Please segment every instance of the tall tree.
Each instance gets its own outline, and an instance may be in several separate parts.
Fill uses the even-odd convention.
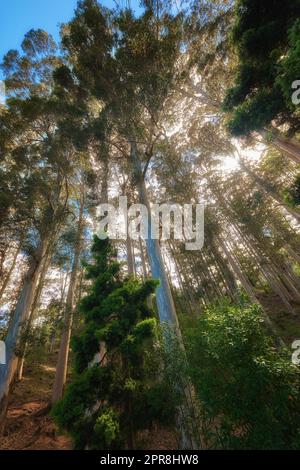
[[[299,121],[296,111],[296,106],[292,104],[293,82],[296,77],[283,89],[282,84],[282,76],[286,78],[288,72],[286,68],[287,62],[284,58],[290,53],[289,34],[300,14],[300,4],[298,0],[287,1],[283,9],[280,0],[268,0],[258,1],[238,0],[235,6],[235,23],[232,30],[232,38],[238,54],[238,63],[235,83],[234,87],[228,90],[224,103],[224,108],[229,114],[228,129],[236,136],[247,135],[253,131],[262,131],[270,126],[273,120],[277,125],[288,124],[291,136],[299,129]],[[300,160],[298,148],[298,162]]]
[[[133,450],[137,431],[146,428],[152,421],[167,422],[172,418],[172,404],[166,407],[164,397],[168,390],[165,384],[160,380],[158,372],[149,361],[154,360],[153,352],[156,324],[153,313],[147,306],[147,297],[154,291],[156,282],[152,280],[142,282],[130,278],[121,279],[120,266],[115,260],[115,255],[109,241],[95,237],[92,252],[94,260],[93,264],[87,265],[87,276],[92,282],[87,296],[82,299],[79,308],[85,319],[85,325],[81,334],[74,338],[77,376],[67,389],[65,396],[54,408],[54,415],[61,426],[69,431],[74,440],[77,449],[116,449],[127,447]],[[99,351],[99,339],[105,341],[106,347],[105,355],[101,357],[100,363],[95,363],[94,358]]]
[[[76,238],[74,246],[73,261],[66,301],[64,322],[63,326],[55,376],[52,398],[52,402],[55,402],[62,397],[64,386],[66,381],[71,332],[72,330],[73,317],[75,306],[75,295],[78,278],[78,274],[80,262],[80,257],[83,247],[84,218],[85,200],[85,191],[84,182],[81,182],[79,189],[80,193],[78,202],[79,206],[78,213],[79,211],[78,218],[76,222],[77,228]]]

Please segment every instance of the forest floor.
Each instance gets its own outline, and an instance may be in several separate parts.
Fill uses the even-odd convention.
[[[52,354],[39,363],[32,363],[28,360],[25,364],[23,379],[15,385],[13,392],[10,398],[4,435],[0,441],[0,450],[72,450],[72,443],[69,437],[59,432],[49,413],[49,403],[54,380],[56,360],[56,354]],[[293,306],[295,310],[295,314],[292,318],[290,313],[285,312],[284,305],[276,295],[262,293],[258,295],[260,301],[270,316],[277,328],[280,335],[289,347],[295,339],[300,339],[300,305],[295,303]],[[155,427],[139,434],[137,447],[144,450],[174,450],[178,449],[175,431]]]
[[[295,340],[300,339],[300,306],[299,302],[291,302],[292,306],[295,312],[294,315],[286,311],[285,305],[284,305],[279,296],[269,293],[261,293],[256,295],[268,314],[270,318],[273,322],[280,336],[284,341],[289,348]]]
[[[70,438],[60,432],[49,414],[49,404],[54,380],[56,360],[56,355],[52,355],[40,364],[34,363],[33,364],[25,363],[23,379],[14,386],[13,392],[10,398],[4,434],[0,441],[0,450],[72,450],[72,443]],[[142,432],[138,437],[139,441],[138,448],[145,450],[176,450],[178,447],[175,433],[170,430],[155,427],[151,430]]]
[[[14,386],[13,392],[10,398],[5,428],[4,435],[1,440],[0,445],[0,450],[68,450],[72,449],[72,444],[70,439],[58,432],[57,428],[49,414],[49,409],[48,405],[50,401],[55,372],[55,361],[56,357],[54,355],[47,360],[47,363],[37,364],[25,364],[23,379]]]

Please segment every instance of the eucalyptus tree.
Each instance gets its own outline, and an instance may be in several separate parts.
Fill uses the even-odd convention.
[[[299,129],[299,118],[296,105],[292,102],[293,84],[298,77],[291,75],[291,70],[297,70],[296,49],[296,26],[300,13],[300,4],[298,0],[287,1],[283,10],[281,1],[275,0],[253,1],[244,0],[237,0],[235,10],[235,20],[232,30],[232,39],[238,58],[234,87],[229,88],[223,106],[229,116],[228,127],[231,133],[236,136],[247,135],[253,131],[257,131],[261,133],[289,156],[299,162],[300,158],[299,144],[295,141],[287,142],[277,133],[272,131],[272,123],[278,128],[284,124],[289,128],[288,136],[293,136]],[[291,68],[291,60],[295,67]]]
[[[160,2],[143,1],[144,11],[138,18],[134,17],[132,11],[127,9],[114,16],[93,0],[79,2],[74,18],[63,31],[62,41],[70,67],[60,69],[60,83],[64,82],[69,90],[76,84],[99,102],[99,115],[94,122],[94,128],[100,137],[112,147],[118,149],[124,157],[131,162],[132,180],[138,191],[140,201],[151,211],[145,183],[146,173],[154,153],[155,146],[161,134],[161,122],[165,104],[172,90],[172,85],[177,78],[177,69],[176,62],[181,53],[182,39],[182,14],[174,15],[167,11],[167,5]],[[153,277],[161,281],[156,293],[159,315],[162,322],[166,322],[175,329],[180,339],[179,326],[169,284],[163,262],[158,241],[147,236],[147,248]],[[149,218],[148,230],[151,235],[151,223]]]
[[[17,361],[15,350],[22,323],[28,318],[34,298],[35,292],[44,261],[49,256],[53,249],[69,208],[69,178],[74,172],[78,162],[77,155],[61,131],[60,121],[62,110],[57,99],[53,94],[53,85],[52,74],[59,61],[55,55],[55,45],[50,36],[40,30],[32,31],[26,35],[22,45],[23,55],[11,50],[4,58],[3,67],[6,77],[7,90],[10,96],[7,100],[5,115],[2,123],[1,144],[4,158],[3,169],[14,167],[18,172],[19,184],[16,189],[18,193],[17,205],[13,211],[13,221],[25,235],[21,250],[28,258],[28,270],[23,280],[22,290],[10,323],[6,340],[7,356],[6,366],[1,366],[0,377],[0,389],[1,419],[5,416],[8,393],[16,371]]]
[[[51,128],[51,118],[47,121],[45,117],[47,112],[43,107],[42,100],[48,98],[51,88],[52,72],[59,62],[56,56],[57,47],[52,38],[45,32],[41,30],[31,30],[26,34],[21,46],[21,52],[10,50],[4,57],[1,66],[5,79],[5,86],[7,97],[6,105],[1,107],[0,134],[0,157],[1,163],[0,167],[1,179],[0,188],[1,210],[0,220],[1,228],[1,239],[15,239],[18,245],[22,245],[22,239],[30,213],[30,206],[27,202],[30,189],[27,183],[32,167],[37,164],[38,156],[37,148],[40,142],[46,138],[46,134]]]
[[[190,67],[182,76],[186,78],[178,91],[182,96],[180,109],[183,116],[190,117],[192,109],[195,119],[198,114],[197,132],[203,141],[206,131],[206,124],[210,123],[216,134],[225,133],[230,117],[234,115],[234,110],[229,111],[226,103],[230,98],[230,93],[238,89],[239,71],[247,61],[243,56],[237,66],[237,52],[241,51],[237,39],[234,45],[232,39],[232,30],[238,27],[239,19],[243,17],[243,10],[238,8],[241,3],[246,5],[244,15],[247,16],[247,9],[255,11],[256,6],[246,2],[237,2],[231,1],[221,2],[214,0],[207,2],[196,1],[192,2],[187,17],[185,31],[187,39],[187,56]],[[294,11],[298,8],[290,2],[284,18],[277,18],[282,27],[288,16],[290,25],[294,21],[295,25],[291,32],[292,42],[286,59],[291,55],[290,67],[285,65],[284,54],[280,55],[283,63],[273,72],[278,71],[277,78],[280,83],[274,82],[274,88],[281,89],[280,93],[285,103],[286,111],[279,114],[277,122],[278,128],[267,126],[260,126],[255,133],[251,131],[232,135],[245,139],[249,146],[254,146],[258,140],[266,145],[274,147],[294,162],[299,163],[299,145],[296,140],[289,138],[295,133],[297,117],[297,108],[292,102],[292,84],[296,79],[289,79],[292,69],[297,76],[297,16]],[[268,104],[256,112],[250,113],[248,117],[245,108],[244,119],[258,119],[260,115],[267,113],[267,108],[273,107],[270,99]],[[279,131],[280,125],[285,119],[290,120],[290,130],[288,138]],[[247,62],[255,69],[256,62],[255,51]],[[250,92],[247,101],[240,100],[240,108],[244,107],[253,98]],[[275,7],[272,12],[273,17],[277,15],[280,7]],[[259,2],[262,9],[271,7],[265,5],[269,2]],[[244,80],[246,89],[247,72],[245,64]],[[236,122],[239,119],[236,105]],[[271,90],[273,83],[271,78],[269,82]],[[237,77],[234,88],[233,77]],[[254,13],[253,22],[257,20]]]
[[[167,13],[161,2],[144,2],[145,11],[139,18],[135,18],[130,10],[121,11],[119,16],[112,18],[110,13],[99,7],[98,3],[92,0],[80,1],[75,17],[66,30],[63,43],[71,58],[75,57],[74,66],[67,74],[71,74],[103,104],[98,118],[110,128],[110,143],[114,146],[121,145],[125,151],[125,158],[131,158],[135,183],[138,189],[141,203],[149,207],[144,180],[145,173],[153,154],[153,148],[160,134],[159,121],[176,71],[175,62],[180,53],[181,37],[181,15],[173,16]],[[161,279],[161,286],[156,290],[161,320],[177,325],[176,315],[157,242],[148,237],[147,241],[153,276]],[[103,134],[105,140],[107,135]]]
[[[74,310],[75,312],[76,289],[78,285],[78,276],[80,265],[80,258],[82,254],[84,245],[84,240],[85,222],[87,205],[86,201],[87,197],[87,191],[85,178],[85,174],[79,174],[79,183],[76,185],[75,192],[77,188],[77,197],[75,200],[75,209],[77,213],[75,216],[76,224],[76,229],[74,237],[74,244],[72,256],[72,265],[66,299],[65,309],[59,350],[52,397],[52,402],[54,402],[61,398],[66,380],[68,363],[69,351],[73,320]]]
[[[230,239],[226,241],[219,240],[225,251],[240,278],[242,272],[249,276],[249,268],[247,259],[251,262],[253,273],[250,277],[250,282],[241,281],[244,286],[253,299],[258,298],[255,291],[259,294],[259,287],[263,278],[275,293],[280,297],[284,305],[283,310],[288,312],[294,316],[293,302],[297,302],[299,279],[294,274],[291,262],[286,253],[286,244],[293,243],[293,239],[296,235],[286,221],[286,229],[282,221],[283,217],[269,202],[262,204],[264,195],[255,188],[250,180],[241,179],[241,184],[232,181],[238,176],[236,175],[224,182],[219,179],[210,179],[210,189],[215,196],[220,210],[220,220],[227,225],[226,231],[230,233]],[[283,234],[288,226],[288,231]]]

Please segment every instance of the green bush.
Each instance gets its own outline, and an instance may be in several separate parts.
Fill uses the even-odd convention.
[[[300,204],[300,175],[298,175],[293,182],[291,186],[283,191],[283,195],[284,199],[287,203],[289,205],[292,207],[298,207]]]
[[[266,333],[259,306],[243,302],[241,305],[234,305],[224,302],[208,309],[199,319],[194,328],[189,330],[186,335],[187,350],[189,365],[189,373],[194,385],[201,409],[201,414],[208,444],[211,448],[230,449],[300,449],[300,391],[299,368],[291,363],[291,354],[286,351],[278,352],[274,347],[272,340]]]
[[[116,442],[119,436],[119,425],[117,417],[112,410],[108,410],[98,417],[95,424],[94,429],[95,434],[99,438],[100,442],[103,442],[103,447],[109,448],[110,445],[114,442]]]

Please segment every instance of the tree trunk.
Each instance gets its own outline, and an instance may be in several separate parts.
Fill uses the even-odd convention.
[[[142,240],[140,236],[139,238],[139,248],[141,260],[142,269],[142,273],[143,279],[146,279],[148,276],[147,268],[146,263],[144,252],[144,250]]]
[[[132,246],[132,242],[129,236],[127,234],[126,241],[126,246],[127,258],[128,274],[132,276],[135,276],[135,266],[133,253]]]
[[[184,282],[183,277],[181,271],[180,263],[178,262],[176,248],[174,242],[169,241],[169,246],[172,257],[174,262],[176,275],[182,294],[185,299],[188,306],[189,311],[192,316],[194,315],[193,305],[193,300],[191,296],[190,289],[186,289],[184,285]]]
[[[36,291],[34,297],[31,308],[27,321],[26,329],[28,333],[31,328],[34,316],[42,291],[44,284],[46,274],[49,267],[49,255],[45,257],[41,270]],[[25,357],[28,345],[26,340],[25,346],[24,344],[22,354],[18,359],[18,362],[16,374],[16,380],[21,382],[23,375],[23,371],[24,367]]]
[[[225,260],[222,256],[217,245],[215,243],[214,238],[212,238],[211,243],[211,248],[214,255],[215,259],[224,278],[224,281],[227,287],[228,291],[228,292],[232,298],[233,299],[234,299],[237,291],[237,288],[236,281],[228,265]]]
[[[37,251],[35,256],[31,261],[29,268],[25,276],[23,285],[20,296],[18,301],[11,321],[9,327],[5,343],[6,343],[6,365],[0,365],[0,432],[2,431],[6,414],[9,390],[15,376],[17,365],[17,358],[14,353],[17,343],[22,323],[28,317],[33,300],[34,294],[41,269],[43,260],[47,249],[49,239],[44,239],[41,243]]]
[[[70,340],[72,328],[74,310],[75,308],[75,292],[80,256],[82,248],[82,237],[84,221],[84,191],[81,198],[78,225],[77,238],[74,251],[74,256],[72,270],[68,290],[66,303],[65,316],[57,362],[55,378],[52,396],[52,403],[54,403],[62,397],[66,381],[69,351]]]
[[[109,167],[108,154],[105,152],[102,159],[103,163],[102,170],[101,182],[101,186],[100,199],[101,203],[107,203],[108,201],[108,185],[109,171]]]
[[[160,284],[157,289],[156,295],[158,311],[161,323],[166,323],[174,327],[179,334],[179,326],[174,304],[164,265],[160,250],[159,241],[151,238],[151,209],[143,176],[141,167],[141,163],[138,156],[136,143],[133,141],[131,144],[131,157],[133,165],[135,180],[139,194],[140,199],[140,203],[146,206],[149,214],[148,221],[148,236],[146,243],[149,258],[151,267],[152,277],[160,281]]]
[[[283,137],[279,135],[274,135],[270,130],[264,129],[259,133],[267,144],[271,144],[279,150],[281,151],[293,161],[298,164],[300,163],[300,145],[296,142],[292,140],[288,140]]]
[[[15,252],[10,268],[5,277],[2,285],[0,291],[0,302],[1,302],[3,295],[8,284],[10,280],[12,274],[14,270],[16,264],[17,258],[21,250],[21,245],[19,245],[19,246]]]
[[[238,262],[235,258],[230,252],[225,243],[222,239],[218,237],[219,242],[221,247],[229,262],[234,272],[252,301],[260,305],[261,305],[256,296],[253,288],[249,281],[243,273],[241,268]],[[285,347],[283,340],[279,337],[275,327],[269,316],[262,307],[261,309],[263,318],[266,326],[270,333],[273,337],[278,347]]]
[[[140,160],[138,155],[137,146],[135,141],[131,141],[131,159],[135,182],[138,190],[140,201],[148,210],[148,236],[146,242],[147,250],[151,268],[151,273],[153,278],[159,280],[161,284],[157,287],[156,294],[156,299],[159,317],[162,324],[167,324],[175,333],[178,339],[178,345],[184,352],[184,347],[175,307],[173,299],[162,257],[158,240],[151,237],[151,210],[144,179]],[[191,395],[190,385],[188,383],[182,391],[187,400],[183,409],[179,410],[178,423],[181,433],[181,440],[180,449],[195,449],[197,446],[194,441],[190,426],[186,421],[186,413],[189,408],[194,408],[190,399]]]
[[[282,199],[273,186],[262,178],[257,175],[245,162],[243,158],[239,154],[239,160],[242,168],[257,184],[265,193],[270,195],[278,204],[284,207],[286,211],[290,213],[299,223],[300,221],[300,214],[295,210],[286,204]]]

